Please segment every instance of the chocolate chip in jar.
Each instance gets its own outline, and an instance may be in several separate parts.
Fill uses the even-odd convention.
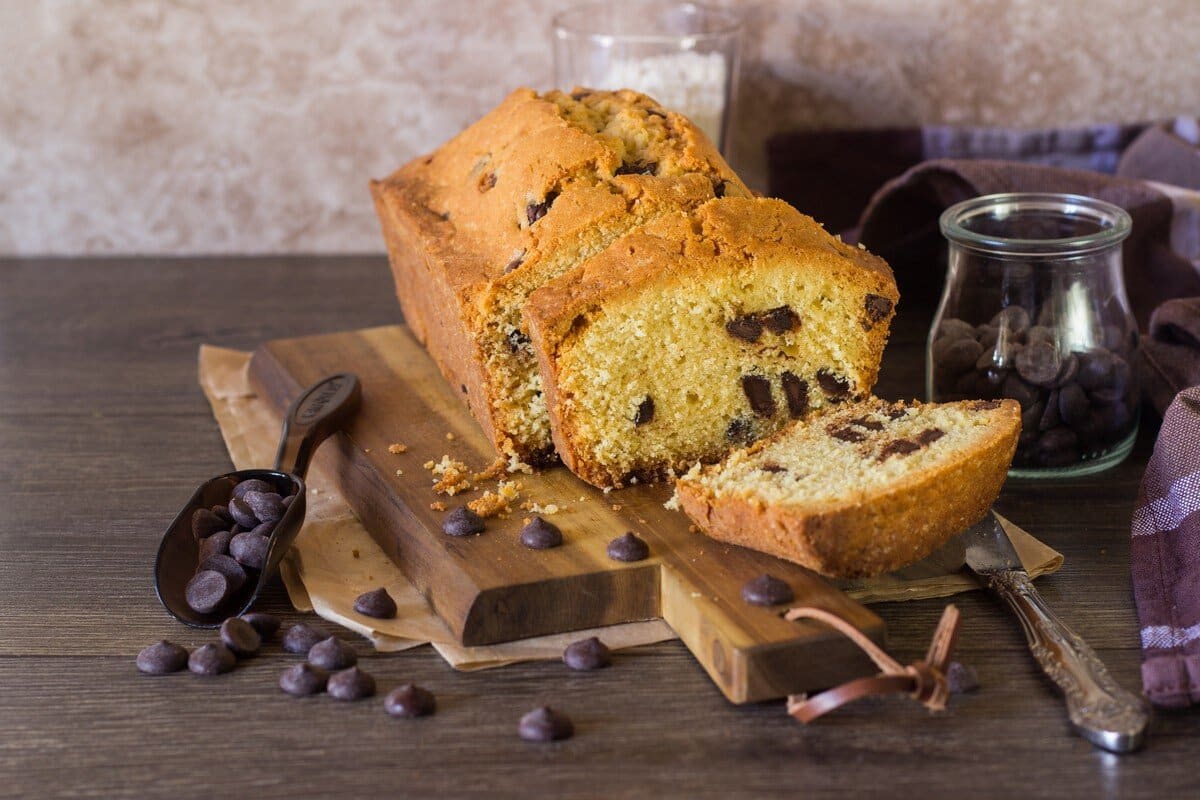
[[[1036,447],[1039,463],[1047,467],[1059,467],[1068,466],[1078,461],[1080,457],[1078,446],[1079,442],[1077,434],[1069,428],[1061,425],[1042,432],[1037,441]]]
[[[1076,383],[1069,383],[1058,389],[1058,406],[1060,419],[1069,426],[1077,430],[1080,426],[1088,424],[1091,420],[1091,403],[1085,391]]]
[[[1034,385],[1048,388],[1056,382],[1063,366],[1063,359],[1056,346],[1047,342],[1037,342],[1026,346],[1019,352],[1014,360],[1015,369],[1021,378]]]
[[[935,342],[942,339],[951,339],[949,340],[968,338],[974,338],[974,326],[960,319],[954,318],[947,318],[942,320],[938,327],[934,337]]]
[[[1019,337],[1023,338],[1025,334],[1031,326],[1031,319],[1027,310],[1020,305],[1009,305],[1002,309],[993,316],[989,324],[997,329],[1006,331],[1009,337],[1014,338]]]
[[[964,337],[958,338],[943,337],[934,342],[932,350],[934,365],[949,374],[958,374],[968,370],[973,369],[984,350],[983,346],[973,338]]]

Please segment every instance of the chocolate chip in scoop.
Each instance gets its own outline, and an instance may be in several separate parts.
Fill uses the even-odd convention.
[[[192,535],[198,540],[202,540],[229,527],[229,523],[212,511],[206,508],[199,508],[194,511],[191,520]]]
[[[164,640],[160,641],[143,649],[136,658],[137,669],[142,673],[154,675],[161,675],[176,672],[184,668],[188,661],[188,653],[186,649],[176,644]]]
[[[742,598],[747,603],[760,606],[772,606],[791,602],[795,599],[793,591],[787,583],[771,575],[763,574],[745,584],[742,589]]]
[[[227,580],[231,594],[241,588],[245,584],[247,577],[245,570],[235,559],[227,555],[218,554],[210,556],[201,561],[198,567],[198,573],[204,571],[215,571],[224,576]]]
[[[395,619],[398,610],[397,604],[384,587],[380,587],[374,590],[359,595],[354,602],[354,610],[362,615],[378,619]]]
[[[247,621],[238,617],[232,617],[225,620],[220,627],[220,637],[223,644],[238,657],[245,658],[255,655],[261,647],[262,639],[257,630]]]
[[[214,570],[200,570],[190,579],[185,588],[185,598],[189,607],[198,613],[205,614],[212,613],[228,598],[231,593],[229,581],[223,574]]]
[[[547,706],[543,706],[527,713],[521,717],[518,728],[518,735],[524,740],[534,742],[545,742],[563,740],[571,737],[574,732],[574,726],[569,717]]]
[[[236,561],[244,567],[256,570],[262,570],[267,562],[270,545],[269,537],[250,531],[246,531],[233,536],[229,544],[229,553]]]

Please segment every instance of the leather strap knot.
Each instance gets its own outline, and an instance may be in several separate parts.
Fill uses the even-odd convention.
[[[784,617],[789,620],[810,619],[825,623],[849,638],[868,655],[881,670],[878,675],[854,680],[811,697],[800,695],[788,696],[787,712],[803,723],[807,723],[845,704],[864,697],[892,693],[904,693],[923,704],[932,711],[944,711],[950,692],[945,675],[955,643],[960,614],[955,605],[948,605],[944,610],[925,658],[903,667],[855,627],[837,615],[812,607],[792,608]]]

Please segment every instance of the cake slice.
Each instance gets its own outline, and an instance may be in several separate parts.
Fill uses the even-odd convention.
[[[728,198],[712,200],[693,211],[667,214],[617,240],[604,251],[532,292],[523,310],[538,360],[555,447],[565,464],[585,481],[604,488],[660,479],[700,461],[716,461],[732,447],[745,445],[816,409],[866,396],[874,384],[898,293],[890,270],[882,260],[827,233],[821,226],[778,199]]]
[[[666,213],[686,210],[719,196],[749,196],[749,192],[702,133],[684,117],[664,109],[647,96],[631,91],[536,92],[523,88],[430,155],[415,160],[371,186],[405,319],[500,451],[530,464],[553,460],[549,421],[541,395],[540,378],[520,311],[530,291],[574,267],[628,231]]]
[[[986,513],[1000,492],[1020,433],[1020,406],[1013,400],[962,401],[944,404],[894,403],[874,399],[838,408],[800,422],[747,449],[737,450],[718,465],[694,468],[677,481],[676,497],[683,510],[709,536],[793,561],[828,576],[867,577],[901,568],[926,556]]]

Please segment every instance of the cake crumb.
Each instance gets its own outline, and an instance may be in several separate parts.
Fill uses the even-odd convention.
[[[437,501],[430,503],[430,510],[440,511],[444,512],[446,510],[446,506],[444,502],[440,501]]]
[[[514,454],[510,454],[507,461],[506,469],[508,473],[512,473],[519,472],[527,474],[533,474],[533,469],[530,465],[523,462]]]
[[[388,452],[392,454],[402,454],[407,452],[408,448],[405,444],[397,442],[389,445],[388,448]]]
[[[437,479],[432,487],[436,493],[452,496],[473,488],[470,478],[471,471],[465,463],[451,458],[449,455],[444,455],[439,463],[427,462],[426,469],[430,470]]]
[[[536,514],[545,515],[552,515],[557,513],[561,510],[557,505],[552,503],[544,505],[535,502],[531,504],[529,510]]]
[[[397,469],[394,473],[398,476],[403,476],[405,472],[401,469]]]
[[[357,559],[360,558],[360,551],[356,548],[352,550],[352,554],[353,558]]]
[[[449,441],[454,441],[456,437],[455,438],[455,434],[451,432],[447,432],[445,435],[446,440]]]
[[[495,479],[505,472],[507,461],[502,457],[497,457],[491,464],[482,471],[474,474],[471,480],[478,482]]]
[[[371,450],[370,448],[365,448],[363,452],[365,453],[363,454],[368,454],[372,451]]]
[[[692,533],[699,533],[699,528],[694,524],[690,524],[688,527],[688,531]]]
[[[611,506],[611,510],[615,512],[618,512],[622,510],[622,506],[619,504],[612,504]]]
[[[582,495],[578,498],[578,502],[582,502],[581,503],[586,501],[586,496]]]
[[[680,511],[681,507],[678,493],[676,490],[667,501],[663,503],[664,508],[675,511]]]
[[[500,481],[495,492],[488,490],[480,497],[468,503],[467,507],[480,516],[486,518],[498,515],[503,515],[510,511],[509,504],[519,498],[520,484],[514,481]]]

